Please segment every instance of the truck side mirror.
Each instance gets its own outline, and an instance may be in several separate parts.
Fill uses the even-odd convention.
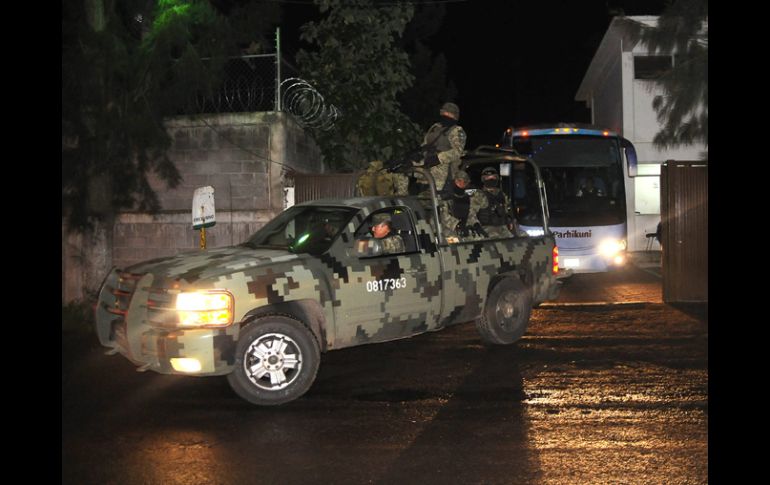
[[[625,151],[628,173],[629,177],[633,177],[637,176],[637,167],[638,163],[635,148],[631,142],[625,138],[621,138],[621,145]]]
[[[354,241],[354,252],[357,257],[362,258],[376,257],[384,254],[384,250],[382,242],[380,239],[369,237],[365,237]]]

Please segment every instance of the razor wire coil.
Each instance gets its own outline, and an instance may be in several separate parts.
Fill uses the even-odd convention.
[[[276,55],[254,55],[230,58],[224,65],[221,82],[206,93],[200,93],[192,98],[179,110],[179,114],[224,113],[271,111],[278,111],[277,103],[279,92],[281,104],[280,110],[291,114],[302,127],[325,131],[330,129],[341,115],[340,109],[327,102],[319,91],[308,82],[296,76],[296,68],[282,60],[282,71],[292,76],[282,80],[278,80],[276,59]]]
[[[325,131],[331,129],[341,113],[335,105],[327,103],[322,95],[308,82],[300,78],[292,77],[281,82],[282,104],[283,110],[292,114],[302,126]]]

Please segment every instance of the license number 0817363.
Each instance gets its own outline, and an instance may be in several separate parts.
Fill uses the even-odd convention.
[[[402,277],[403,278],[388,278],[380,280],[366,281],[366,288],[367,292],[378,292],[382,291],[402,289],[406,287],[406,279]]]

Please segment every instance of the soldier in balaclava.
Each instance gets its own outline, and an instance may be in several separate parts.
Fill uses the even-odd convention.
[[[465,190],[470,187],[470,178],[466,171],[458,170],[455,174],[451,184],[442,191],[442,217],[444,237],[448,238],[477,239],[483,235],[483,230],[480,226],[475,212],[471,212],[471,198]]]
[[[482,184],[482,190],[475,192],[471,202],[471,211],[475,213],[478,220],[491,238],[513,237],[509,227],[514,226],[509,197],[500,189],[500,177],[495,167],[487,167],[482,170],[481,176]]]

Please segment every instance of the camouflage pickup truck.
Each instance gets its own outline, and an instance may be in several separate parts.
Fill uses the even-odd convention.
[[[415,197],[378,197],[320,200],[299,204],[287,209],[238,246],[200,251],[144,262],[125,269],[113,268],[102,285],[96,309],[96,330],[101,344],[125,356],[142,370],[200,376],[226,375],[231,387],[241,397],[257,405],[275,405],[297,399],[311,387],[319,366],[321,353],[347,347],[404,338],[474,319],[483,341],[494,344],[512,344],[526,332],[532,306],[558,295],[555,241],[547,226],[547,208],[544,204],[544,235],[447,243],[442,236],[433,181],[427,171],[422,172],[430,180],[431,200]],[[395,254],[369,232],[370,227],[385,216],[404,243]]]

